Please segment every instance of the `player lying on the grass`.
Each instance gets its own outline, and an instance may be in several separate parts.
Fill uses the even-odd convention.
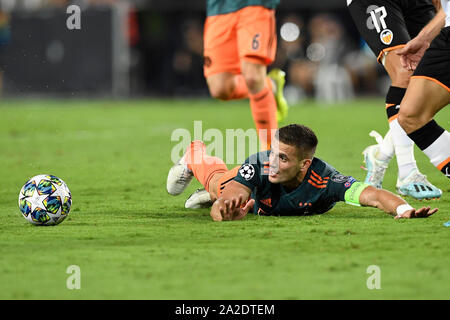
[[[258,153],[249,157],[242,166],[228,170],[224,162],[219,158],[206,155],[206,147],[202,141],[193,141],[183,157],[170,169],[167,180],[167,191],[173,195],[179,195],[184,191],[194,176],[205,188],[213,202],[210,215],[216,221],[242,219],[253,207],[255,213],[263,215],[308,215],[326,213],[339,201],[358,206],[369,206],[378,208],[399,218],[428,217],[438,210],[425,207],[416,210],[400,197],[382,189],[378,189],[365,183],[356,181],[353,177],[342,175],[327,163],[314,156],[318,140],[312,130],[302,125],[293,124],[281,128],[277,131],[273,140],[271,150]]]

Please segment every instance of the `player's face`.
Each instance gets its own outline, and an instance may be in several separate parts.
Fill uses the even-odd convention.
[[[299,152],[297,148],[293,146],[288,145],[278,141],[277,139],[273,139],[272,143],[271,152],[269,158],[269,181],[272,183],[290,183],[296,180],[300,173],[302,169],[303,165],[303,160],[299,159]]]

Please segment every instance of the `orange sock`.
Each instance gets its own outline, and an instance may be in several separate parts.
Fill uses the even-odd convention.
[[[206,149],[205,145],[202,141],[196,140],[191,143],[186,153],[185,160],[189,169],[192,171],[195,177],[205,188],[209,193],[209,183],[214,175],[218,173],[223,173],[229,171],[223,160],[217,157],[209,156],[206,153]]]
[[[242,74],[238,74],[234,76],[234,84],[235,84],[233,93],[230,97],[230,100],[235,99],[243,99],[248,98],[249,94],[247,86],[244,78]]]
[[[272,92],[271,85],[266,85],[263,90],[253,95],[249,93],[251,111],[260,140],[261,149],[266,150],[270,149],[271,140],[275,131],[278,127],[277,119],[276,114],[276,102],[274,96]]]

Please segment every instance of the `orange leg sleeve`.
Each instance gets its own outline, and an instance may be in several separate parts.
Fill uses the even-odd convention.
[[[196,140],[192,142],[187,151],[185,159],[188,167],[193,173],[195,177],[205,188],[209,193],[209,183],[215,174],[220,173],[224,173],[228,171],[226,164],[220,158],[206,155],[206,149],[205,144],[201,141]]]
[[[271,129],[277,129],[278,127],[277,119],[276,114],[276,102],[274,96],[270,87],[266,85],[263,90],[254,95],[250,94],[249,96],[250,100],[250,105],[253,118],[260,139],[261,149],[266,150],[270,149],[271,141],[273,135],[275,131]]]

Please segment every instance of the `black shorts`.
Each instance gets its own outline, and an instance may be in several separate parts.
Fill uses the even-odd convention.
[[[439,35],[432,41],[430,46],[419,63],[412,77],[413,78],[425,78],[434,81],[446,89],[450,92],[450,27],[443,28]]]
[[[398,48],[406,43],[418,34],[427,23],[435,16],[436,12],[435,8],[431,0],[353,0],[348,7],[355,24],[360,34],[377,57],[379,63],[383,53]]]

